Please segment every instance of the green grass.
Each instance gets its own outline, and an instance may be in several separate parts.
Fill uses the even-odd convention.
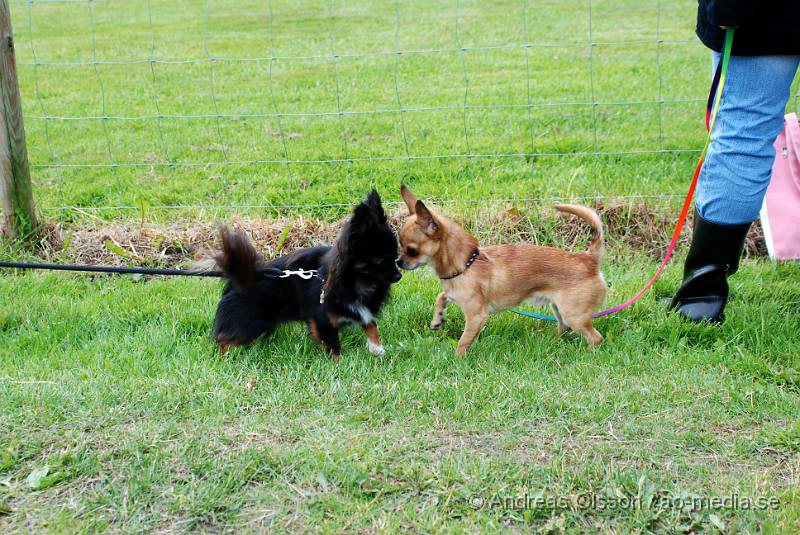
[[[147,167],[86,168],[36,167],[33,175],[41,208],[152,205],[283,205],[352,202],[372,183],[395,189],[404,180],[413,183],[422,194],[443,199],[471,198],[681,194],[696,159],[695,153],[632,154],[593,156],[593,152],[622,152],[701,148],[704,136],[702,123],[709,79],[709,54],[693,36],[694,2],[593,2],[590,19],[587,1],[360,2],[356,6],[334,1],[330,18],[327,2],[274,1],[270,25],[269,2],[248,0],[210,2],[207,23],[205,3],[182,0],[128,0],[124,2],[94,1],[90,14],[87,3],[12,3],[21,86],[31,160],[34,165],[144,163]],[[208,58],[272,58],[277,60],[148,64],[146,60],[200,60]],[[464,154],[531,154],[546,155],[530,157],[462,158]],[[289,160],[309,162],[353,158],[352,164],[283,163],[288,153]],[[255,160],[278,162],[222,166],[213,162]],[[92,64],[96,53],[97,61],[146,61],[134,64]],[[45,120],[41,117],[95,117],[79,121]],[[178,118],[173,116],[218,114],[220,118]],[[247,117],[277,111],[286,117]],[[490,48],[528,43],[531,48]],[[405,159],[450,154],[446,159]],[[457,109],[464,105],[506,107]],[[135,122],[115,117],[151,117]],[[400,158],[394,160],[360,161],[365,158]],[[187,169],[182,163],[209,164]],[[396,55],[393,51],[429,51]]]
[[[454,306],[443,333],[426,329],[438,283],[428,273],[407,273],[379,322],[389,356],[377,359],[366,352],[361,332],[346,331],[342,362],[333,365],[297,326],[283,328],[271,339],[219,358],[208,333],[220,283],[212,281],[158,280],[135,284],[130,279],[44,274],[0,278],[0,445],[0,500],[14,511],[0,518],[5,532],[187,531],[262,530],[337,532],[495,532],[504,528],[620,532],[724,531],[790,533],[798,527],[797,473],[800,463],[797,333],[800,323],[800,289],[784,285],[800,277],[798,265],[748,262],[735,281],[728,321],[720,328],[687,326],[648,298],[630,311],[596,322],[607,341],[591,354],[579,338],[556,340],[554,325],[507,314],[494,316],[466,358],[455,358],[450,338],[458,338],[464,320]],[[576,508],[584,494],[645,500],[654,496],[730,496],[775,498],[778,511]],[[651,263],[639,257],[607,265],[613,303],[634,292]],[[564,509],[516,509],[502,500],[524,495],[571,499]],[[658,291],[676,284],[677,269],[672,271]],[[474,510],[475,495],[496,506]]]
[[[654,290],[629,310],[596,322],[607,341],[591,354],[579,338],[555,339],[555,326],[506,313],[493,317],[465,359],[452,354],[464,320],[454,305],[443,332],[427,330],[438,281],[425,271],[408,273],[396,287],[379,323],[389,355],[378,359],[366,351],[362,332],[346,330],[342,362],[332,364],[297,325],[282,328],[270,339],[220,358],[208,333],[220,287],[218,281],[7,273],[0,275],[0,533],[422,532],[793,533],[800,531],[800,352],[800,265],[746,260],[735,277],[727,321],[720,327],[684,325],[652,300],[677,286],[681,251]],[[590,42],[587,1],[333,3],[333,32],[342,111],[394,110],[414,108],[462,106],[467,68],[469,105],[518,107],[310,117],[243,117],[263,113],[327,113],[337,111],[327,2],[274,1],[271,40],[267,1],[209,2],[207,55],[205,3],[180,0],[91,1],[96,47],[89,29],[89,3],[11,3],[29,152],[37,202],[47,220],[64,222],[65,230],[106,224],[57,207],[141,206],[138,210],[100,212],[105,220],[145,225],[182,219],[273,216],[274,210],[160,210],[155,205],[328,204],[355,202],[374,184],[388,201],[399,202],[398,185],[405,180],[424,198],[461,199],[682,194],[696,161],[692,153],[586,156],[585,152],[700,148],[709,57],[692,36],[694,2],[593,1]],[[166,164],[284,158],[282,127],[291,160],[342,159],[349,158],[392,157],[409,155],[550,152],[532,162],[524,157],[424,159],[343,163],[73,168],[36,165],[109,163],[109,145],[115,162]],[[603,270],[610,285],[609,306],[634,295],[657,268],[656,260],[614,235]],[[775,499],[775,510],[657,507],[664,499],[718,497]],[[219,57],[323,57],[273,62],[274,104],[269,90],[270,62],[157,63],[151,64],[92,65],[95,47],[98,61]],[[536,219],[543,202],[516,202],[527,238],[561,246],[570,245],[550,222]],[[481,239],[514,233],[500,217],[474,215],[510,204],[446,205],[467,218]],[[83,117],[212,114],[218,109],[221,119],[43,120],[42,116]],[[582,45],[526,49],[456,50],[526,42]],[[289,215],[340,218],[345,209],[303,208]],[[514,507],[527,500],[560,500],[560,507]],[[616,498],[649,504],[643,507],[601,506]],[[29,258],[32,254],[2,245],[3,258]],[[423,54],[366,54],[398,50],[449,50]],[[664,43],[607,44],[660,39]]]

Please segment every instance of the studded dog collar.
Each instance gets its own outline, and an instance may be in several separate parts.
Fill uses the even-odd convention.
[[[471,255],[467,261],[464,270],[458,272],[446,277],[440,277],[441,280],[448,280],[457,277],[467,271],[470,267],[475,261],[478,257],[480,253],[478,248],[476,248],[472,251]]]

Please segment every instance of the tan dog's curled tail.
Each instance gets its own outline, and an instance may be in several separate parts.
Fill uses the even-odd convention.
[[[581,218],[592,228],[593,234],[593,238],[589,246],[588,251],[600,264],[604,253],[604,237],[601,219],[593,209],[584,206],[567,204],[559,204],[554,207],[559,211],[575,215]]]

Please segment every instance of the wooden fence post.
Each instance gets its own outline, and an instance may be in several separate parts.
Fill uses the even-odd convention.
[[[17,74],[14,45],[8,0],[0,0],[0,171],[0,197],[2,197],[2,232],[6,237],[13,238],[31,230],[38,225],[33,198]]]

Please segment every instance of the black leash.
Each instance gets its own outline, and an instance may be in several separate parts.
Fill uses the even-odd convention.
[[[33,263],[19,262],[0,262],[0,268],[41,269],[67,271],[111,273],[153,275],[199,276],[214,277],[223,277],[222,272],[218,271],[188,270],[172,269],[142,268],[135,268],[111,266],[99,266],[79,265],[57,264]]]
[[[39,269],[66,271],[112,273],[127,274],[154,275],[181,276],[215,277],[219,278],[225,276],[221,271],[141,268],[123,267],[57,264],[14,262],[0,262],[0,268]],[[320,278],[315,270],[283,270],[276,268],[264,268],[258,273],[271,278],[285,278],[292,275],[297,275],[304,279],[315,277]]]

